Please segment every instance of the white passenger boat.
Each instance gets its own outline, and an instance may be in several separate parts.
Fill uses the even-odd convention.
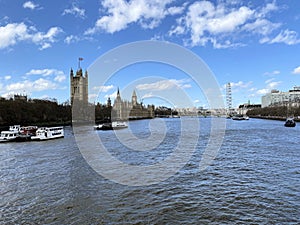
[[[234,116],[233,115],[232,120],[249,120],[249,117],[245,115],[238,114]]]
[[[46,140],[58,138],[63,138],[64,136],[64,131],[63,127],[40,127],[42,128],[38,128],[36,132],[36,135],[31,137],[31,140]]]
[[[0,142],[4,142],[15,141],[18,136],[18,132],[12,131],[2,131],[0,137]]]
[[[10,126],[8,131],[2,131],[0,137],[0,142],[4,142],[15,141],[19,135],[20,127],[20,125],[13,125],[15,126]]]
[[[126,122],[118,121],[114,121],[110,123],[105,123],[97,125],[94,126],[94,129],[97,130],[114,130],[123,129],[128,127],[128,124]]]

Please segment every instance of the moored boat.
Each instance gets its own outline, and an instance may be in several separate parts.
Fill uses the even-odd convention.
[[[241,114],[236,114],[238,115],[232,116],[232,120],[249,120],[249,117]]]
[[[112,121],[112,127],[114,130],[126,128],[128,127],[128,124],[125,122],[118,121],[114,121],[113,123]]]
[[[107,123],[99,124],[94,126],[94,129],[97,130],[114,130],[123,129],[128,127],[128,124],[126,122],[118,121],[113,121],[115,122]]]
[[[8,131],[2,131],[0,137],[0,142],[6,142],[15,141],[17,138],[19,134],[20,129],[20,125],[12,125],[14,126],[10,126]]]
[[[15,141],[18,136],[18,132],[14,131],[2,131],[0,137],[0,142],[6,142]]]
[[[94,128],[96,130],[112,130],[112,124],[110,123],[103,123],[101,124],[95,125]]]
[[[287,127],[295,127],[296,125],[296,123],[292,117],[290,117],[286,119],[284,126]]]
[[[63,127],[41,127],[36,130],[36,132],[35,136],[31,136],[31,140],[46,140],[58,138],[63,138],[64,136],[64,131]]]
[[[38,128],[37,126],[22,126],[19,131],[18,135],[16,139],[16,141],[30,141],[31,139],[31,137],[36,135],[36,132]]]

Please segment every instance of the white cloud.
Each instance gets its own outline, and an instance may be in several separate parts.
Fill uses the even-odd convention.
[[[89,94],[88,97],[89,101],[93,101],[93,103],[98,96],[98,94]]]
[[[176,7],[176,6],[168,8],[167,10],[167,14],[172,15],[182,14],[185,9],[187,5],[187,3],[184,4],[184,5],[180,7]]]
[[[105,95],[104,97],[107,99],[109,98],[114,99],[117,97],[117,91],[113,92],[115,93]]]
[[[214,48],[219,49],[232,48],[237,47],[241,47],[245,45],[241,43],[232,43],[230,40],[226,40],[222,42],[224,43],[218,42],[217,38],[209,38],[211,39],[206,39],[208,40],[212,43]]]
[[[267,80],[266,79],[265,83],[268,84],[274,81],[275,79],[276,78],[271,78]]]
[[[265,72],[264,75],[269,76],[271,76],[280,74],[280,71],[279,70],[275,70],[271,72]]]
[[[113,85],[110,85],[106,86],[97,86],[93,87],[93,90],[97,90],[97,91],[105,93],[113,89],[115,87]]]
[[[53,69],[33,69],[31,70],[25,74],[28,75],[39,75],[43,76],[58,75],[64,75],[64,72],[59,70]]]
[[[208,1],[199,1],[194,3],[189,6],[187,14],[183,17],[177,20],[178,25],[173,27],[169,34],[178,34],[183,33],[183,31],[190,33],[191,39],[191,45],[206,45],[208,41],[214,40],[216,43],[216,36],[220,35],[229,34],[235,32],[241,28],[241,26],[245,24],[247,20],[251,19],[254,13],[254,11],[247,7],[243,6],[239,8],[232,8],[234,9],[227,8],[225,4],[220,4],[216,6],[212,3]]]
[[[54,89],[58,88],[57,87],[57,85],[51,81],[41,78],[40,79],[33,81],[26,80],[22,82],[13,83],[6,86],[5,89],[8,92],[21,92],[25,91],[30,92],[47,90]]]
[[[62,82],[66,79],[66,76],[63,71],[58,70],[54,69],[33,69],[28,72],[25,74],[29,76],[32,75],[37,75],[45,77],[50,76],[55,76],[53,81]]]
[[[187,88],[191,88],[191,85],[188,83],[186,83],[190,81],[185,79],[179,80],[171,79],[169,80],[163,80],[152,83],[142,84],[137,85],[136,89],[137,88],[139,90],[146,90],[157,91],[168,90],[174,88],[181,88],[185,89]]]
[[[3,78],[6,80],[10,80],[12,78],[10,77],[12,76],[8,75]]]
[[[64,40],[64,42],[67,44],[77,43],[77,42],[86,40],[89,41],[93,41],[93,38],[92,37],[84,36],[72,35],[67,36]]]
[[[257,94],[262,95],[264,95],[271,92],[272,90],[277,88],[281,83],[281,81],[274,81],[275,79],[273,78],[271,79],[269,79],[265,81],[266,87],[262,89],[257,90]]]
[[[75,43],[81,40],[80,39],[78,36],[70,35],[66,37],[64,41],[64,42],[68,44]]]
[[[264,95],[270,92],[270,90],[266,88],[262,89],[261,89],[257,91],[257,94],[262,95]]]
[[[271,2],[273,3],[267,3],[266,6],[262,7],[262,8],[257,14],[258,17],[263,17],[267,16],[270,12],[279,10],[279,8],[276,4],[276,1]]]
[[[278,29],[281,25],[280,23],[273,23],[266,19],[257,18],[254,22],[246,24],[243,28],[246,32],[247,31],[259,34],[264,36],[271,34],[274,30]]]
[[[154,97],[155,95],[154,96],[152,92],[148,93],[147,93],[143,95],[141,99],[145,99]]]
[[[288,45],[292,45],[300,43],[300,39],[298,39],[298,35],[297,32],[288,30],[283,30],[285,31],[281,31],[275,38],[264,37],[266,38],[261,39],[260,43],[266,43],[270,44],[279,43],[284,43]]]
[[[39,5],[32,2],[32,1],[28,1],[23,4],[23,8],[27,8],[33,10],[39,7]]]
[[[261,43],[266,43],[270,44],[279,43],[284,43],[288,45],[294,45],[300,43],[300,38],[299,40],[297,32],[293,31],[291,31],[287,29],[288,30],[281,31],[275,38],[271,39],[267,37],[261,40]]]
[[[300,74],[300,66],[298,67],[297,67],[291,72],[294,74]]]
[[[28,30],[27,26],[23,23],[18,24],[14,23],[15,24],[8,24],[5,26],[0,26],[0,49],[6,48],[6,47],[14,45],[19,41],[28,39]]]
[[[152,40],[157,41],[165,41],[164,37],[165,39],[164,35],[155,34],[152,38],[149,39],[151,40],[154,41]]]
[[[71,8],[67,9],[65,9],[62,15],[65,15],[70,14],[76,16],[74,17],[85,18],[85,9],[82,9],[78,7],[75,3],[73,3]]]
[[[232,82],[230,83],[232,88],[248,88],[252,83],[252,81],[245,83],[242,81],[237,81],[239,82],[234,83],[236,82]]]
[[[270,20],[271,14],[281,9],[274,1],[261,7],[254,8],[243,4],[243,1],[232,1],[219,1],[215,4],[210,1],[197,1],[189,5],[186,14],[176,20],[177,24],[173,26],[169,32],[169,36],[178,35],[188,35],[188,39],[184,39],[184,44],[192,46],[205,46],[208,44],[212,44],[214,48],[227,48],[231,47],[244,46],[243,41],[248,41],[249,36],[253,41],[253,37],[258,38],[260,43],[267,43],[271,44],[276,43],[284,43],[289,45],[296,44],[300,42],[295,31],[283,30],[274,38],[270,38],[283,24],[279,23],[275,23]]]
[[[280,8],[276,5],[276,1],[274,1],[272,2],[267,3],[263,8],[262,6],[262,9],[257,12],[257,17],[264,17],[269,16],[267,15],[274,11],[278,11]]]
[[[181,7],[166,7],[175,0],[132,0],[128,1],[122,0],[103,0],[102,5],[103,9],[107,12],[107,14],[99,18],[96,23],[94,27],[87,30],[84,34],[92,34],[98,31],[104,31],[110,33],[114,33],[126,29],[129,24],[133,23],[137,23],[144,28],[152,29],[158,26],[162,20],[168,15],[173,15],[182,13],[184,9],[186,4]]]
[[[51,47],[52,45],[49,43],[44,43],[40,45],[42,46],[38,49],[40,50],[43,50]]]
[[[268,85],[269,88],[272,89],[274,89],[282,82],[278,81],[276,82],[270,82]]]
[[[40,49],[50,48],[52,43],[56,42],[55,37],[62,32],[62,29],[58,27],[53,27],[48,30],[47,33],[39,32],[33,27],[28,27],[26,24],[22,23],[11,23],[4,26],[0,26],[0,49],[3,49],[8,47],[13,46],[20,42],[25,41],[30,41],[35,44],[41,46]]]
[[[63,74],[58,74],[60,75],[56,75],[56,78],[55,76],[54,81],[60,82],[64,82],[62,81],[66,80],[66,76]]]

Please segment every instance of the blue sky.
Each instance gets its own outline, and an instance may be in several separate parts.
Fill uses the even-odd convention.
[[[56,98],[60,103],[69,99],[69,77],[70,67],[77,69],[79,56],[85,59],[80,64],[85,71],[104,53],[121,45],[136,41],[151,40],[171,42],[184,47],[196,54],[204,61],[214,74],[220,86],[222,93],[225,94],[225,86],[229,81],[232,85],[233,107],[246,102],[260,103],[261,96],[273,89],[287,91],[300,83],[300,0],[261,0],[243,1],[239,0],[191,1],[151,0],[131,0],[45,1],[0,0],[0,95],[6,97],[15,93],[26,94],[31,98]],[[205,99],[197,86],[188,75],[167,65],[144,63],[145,64],[132,65],[117,73],[104,84],[90,84],[91,90],[102,90],[97,99],[103,103],[108,96],[114,97],[118,86],[121,90],[143,77],[158,76],[164,78],[162,82],[146,80],[135,87],[140,99],[148,103],[162,104],[163,101],[148,98],[152,94],[151,88],[158,86],[163,90],[170,91],[173,87],[181,88],[190,98],[194,106],[207,106]],[[101,67],[98,72],[101,76]]]

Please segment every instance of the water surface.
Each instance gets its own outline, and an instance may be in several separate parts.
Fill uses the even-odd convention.
[[[281,121],[251,119],[247,121],[237,121],[227,120],[226,134],[221,148],[212,164],[205,171],[199,171],[199,164],[209,136],[210,119],[200,118],[200,136],[195,151],[186,165],[173,176],[158,184],[135,187],[118,184],[104,178],[95,172],[84,160],[77,146],[71,127],[65,127],[65,138],[42,142],[6,143],[0,145],[0,224],[6,224],[300,224],[300,123],[294,128],[286,128]],[[180,132],[180,119],[164,119],[167,132],[161,145],[150,151],[133,151],[119,142],[112,131],[91,131],[86,132],[97,132],[104,144],[113,156],[126,163],[134,165],[149,165],[164,160],[178,143]],[[149,138],[149,120],[130,121],[130,130],[139,138]],[[198,120],[198,118],[189,118],[189,120]]]

